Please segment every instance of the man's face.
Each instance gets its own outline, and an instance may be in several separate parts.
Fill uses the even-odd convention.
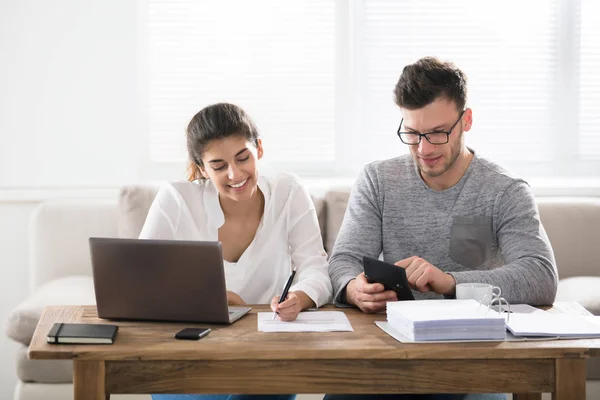
[[[471,129],[471,110],[467,109],[448,137],[448,143],[435,145],[430,143],[423,136],[419,145],[409,145],[410,152],[423,178],[431,178],[442,177],[446,172],[450,171],[464,148],[463,132]],[[440,98],[422,108],[414,110],[402,109],[403,118],[402,131],[419,133],[446,132],[454,125],[460,115],[455,103],[442,98]]]

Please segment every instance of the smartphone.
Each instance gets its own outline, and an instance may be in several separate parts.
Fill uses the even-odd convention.
[[[176,333],[175,336],[176,339],[185,340],[198,340],[203,337],[209,334],[211,330],[210,328],[184,328],[184,329]]]
[[[363,258],[363,262],[365,277],[369,283],[380,283],[384,285],[385,290],[392,290],[396,292],[398,300],[414,300],[414,297],[410,288],[404,268],[365,256]]]

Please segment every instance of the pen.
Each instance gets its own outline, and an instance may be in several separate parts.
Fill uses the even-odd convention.
[[[279,300],[278,304],[282,303],[285,299],[287,296],[290,287],[294,278],[296,271],[296,267],[294,267],[290,276],[287,281]],[[272,319],[274,321],[277,315],[277,312],[275,312]]]

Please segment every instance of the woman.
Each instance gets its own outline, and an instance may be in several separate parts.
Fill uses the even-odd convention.
[[[307,191],[293,175],[281,174],[270,179],[259,175],[257,161],[263,157],[263,146],[255,125],[242,109],[232,104],[221,103],[205,107],[193,117],[187,128],[187,144],[189,159],[189,182],[170,183],[162,187],[152,205],[139,238],[160,239],[221,241],[222,245],[228,300],[230,305],[270,303],[272,309],[284,321],[294,321],[301,310],[329,303],[332,289],[327,270],[327,261],[313,203]],[[296,395],[253,396],[216,395],[153,395],[153,400],[196,399],[240,399],[244,398],[293,399]],[[279,295],[294,266],[298,269],[285,301],[279,303]]]

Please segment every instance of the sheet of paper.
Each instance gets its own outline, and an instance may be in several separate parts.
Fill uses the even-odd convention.
[[[267,332],[322,332],[345,331],[354,331],[344,312],[338,311],[313,311],[311,312],[301,312],[296,320],[291,322],[285,322],[277,318],[272,321],[273,313],[267,312],[262,312],[258,313],[258,331]]]
[[[516,336],[558,336],[561,338],[573,338],[600,337],[600,325],[595,324],[584,317],[576,315],[544,313],[525,314],[513,313],[510,317],[506,324],[508,329]]]
[[[587,316],[583,317],[585,320],[594,324],[600,326],[600,316]]]
[[[526,314],[533,314],[537,315],[542,314],[547,314],[547,312],[541,309],[525,304],[512,304],[511,306],[510,304],[510,309],[511,313]]]

